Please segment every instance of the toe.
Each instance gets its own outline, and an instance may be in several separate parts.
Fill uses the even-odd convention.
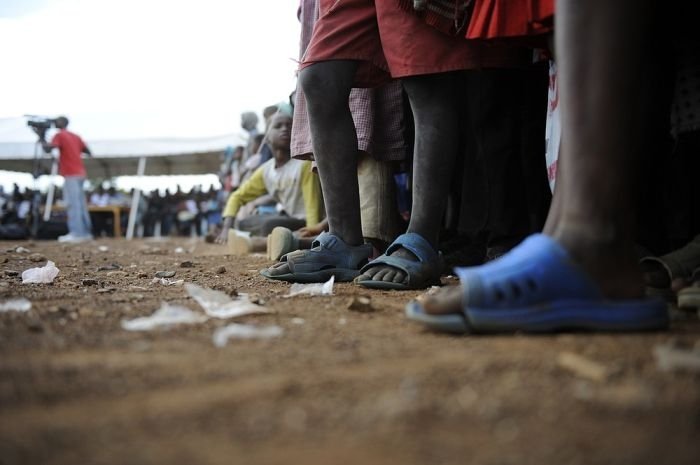
[[[382,278],[382,281],[387,282],[394,282],[394,279],[397,273],[395,270],[391,269],[387,270],[386,270]]]
[[[285,262],[280,262],[268,268],[268,273],[269,271],[270,275],[277,276],[290,273],[289,265]]]
[[[436,294],[426,297],[423,303],[423,307],[426,313],[431,314],[441,314],[460,313],[462,301],[462,290],[461,285],[447,286],[436,293]]]
[[[381,270],[381,267],[377,266],[373,266],[375,267],[371,267],[364,272],[363,275],[368,279],[373,280],[371,279],[376,279],[375,277],[377,273]]]
[[[375,281],[383,281],[385,276],[387,272],[387,269],[383,268],[381,268],[373,275],[372,279]]]
[[[407,284],[407,276],[404,272],[400,271],[397,271],[393,279],[393,282],[399,284]]]

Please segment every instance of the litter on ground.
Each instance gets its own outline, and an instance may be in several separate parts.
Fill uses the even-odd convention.
[[[0,312],[12,312],[10,311],[19,312],[26,312],[30,310],[32,305],[30,301],[23,297],[10,299],[0,303]]]
[[[229,339],[264,339],[277,337],[282,335],[283,331],[281,327],[275,325],[265,326],[259,326],[233,323],[217,329],[213,335],[213,342],[215,346],[222,347],[226,345]]]
[[[162,302],[161,307],[151,315],[146,317],[141,317],[130,320],[124,320],[121,324],[123,329],[131,331],[145,331],[162,328],[168,328],[176,325],[201,323],[207,320],[206,316],[195,312],[184,306],[170,304],[166,302]]]
[[[326,283],[319,283],[305,284],[295,283],[291,285],[289,293],[284,297],[291,297],[301,295],[333,295],[333,286],[335,277],[333,275]]]
[[[44,267],[32,268],[25,270],[22,274],[22,284],[31,284],[52,283],[56,276],[58,275],[60,270],[56,267],[54,262],[48,260],[47,263]]]
[[[191,283],[186,283],[185,288],[188,293],[194,300],[198,302],[208,316],[216,318],[233,318],[250,314],[268,313],[267,309],[250,301],[248,296],[242,294],[235,299],[233,299],[223,292],[207,288]]]

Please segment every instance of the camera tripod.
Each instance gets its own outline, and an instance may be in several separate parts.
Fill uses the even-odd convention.
[[[34,180],[33,193],[31,201],[31,213],[30,236],[34,239],[38,238],[40,224],[41,210],[41,193],[38,184],[38,178],[42,175],[41,164],[44,151],[41,137],[35,142],[34,151],[32,174]],[[52,181],[47,194],[47,200],[43,218],[44,221],[48,221],[51,213],[51,206],[53,202],[54,186]],[[53,159],[51,174],[53,177],[57,171],[57,164],[55,159]]]

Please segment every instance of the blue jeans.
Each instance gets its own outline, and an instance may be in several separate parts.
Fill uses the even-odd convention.
[[[74,236],[82,237],[91,235],[92,227],[87,205],[86,198],[83,190],[84,178],[79,176],[66,176],[63,188],[63,199],[67,206],[68,224],[69,233]]]

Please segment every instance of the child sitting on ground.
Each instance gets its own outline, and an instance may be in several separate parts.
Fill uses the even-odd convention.
[[[250,233],[250,235],[266,237],[275,227],[282,226],[294,230],[318,224],[322,218],[322,205],[320,183],[312,171],[310,161],[301,161],[290,158],[290,140],[292,117],[278,112],[272,119],[267,136],[268,142],[274,156],[258,168],[249,179],[230,195],[223,213],[224,219],[222,229],[215,242],[222,244],[228,243],[229,233],[239,209],[243,206],[266,194],[271,195],[278,203],[277,214],[253,215],[239,222],[238,229]],[[234,232],[232,236],[245,239],[243,250],[231,249],[235,252],[250,252],[252,244],[246,234],[241,235]]]

